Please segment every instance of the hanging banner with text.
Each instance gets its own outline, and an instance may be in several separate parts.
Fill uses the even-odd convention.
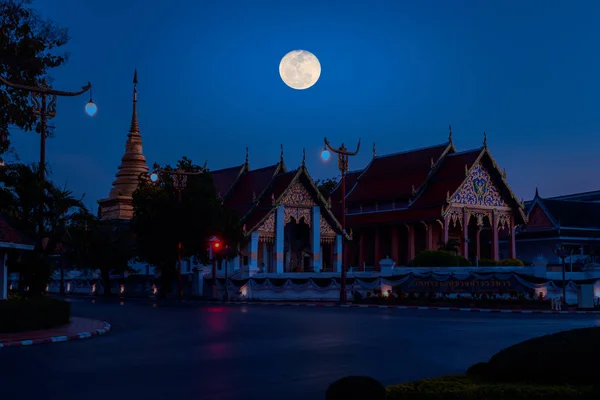
[[[495,276],[491,276],[483,279],[472,276],[465,277],[462,279],[453,276],[439,277],[423,277],[413,276],[401,285],[402,291],[407,292],[429,292],[442,293],[446,292],[451,293],[462,292],[466,293],[481,292],[493,292],[498,293],[514,291],[521,292],[534,291],[531,287],[524,285],[523,282],[514,276],[507,276],[505,280]]]

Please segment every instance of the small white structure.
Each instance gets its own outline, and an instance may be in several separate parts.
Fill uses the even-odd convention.
[[[34,247],[31,240],[26,237],[20,232],[15,229],[9,224],[4,215],[0,213],[0,300],[8,299],[8,271],[6,263],[8,254],[6,249],[15,249],[32,251]]]

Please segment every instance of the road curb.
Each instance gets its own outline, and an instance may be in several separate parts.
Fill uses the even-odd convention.
[[[112,328],[110,324],[106,322],[103,322],[103,328],[100,328],[92,332],[81,332],[67,336],[56,336],[52,337],[42,338],[31,340],[23,340],[8,342],[0,343],[0,348],[7,347],[26,346],[38,344],[42,344],[55,343],[74,340],[80,340],[102,335],[108,333]]]
[[[380,305],[362,304],[346,304],[342,305],[331,303],[289,303],[275,302],[271,303],[265,302],[258,303],[252,302],[228,302],[224,303],[215,301],[216,302],[196,302],[199,304],[224,305],[222,304],[233,305],[271,306],[318,307],[330,307],[353,308],[367,308],[390,309],[428,310],[444,311],[467,312],[496,313],[531,314],[600,314],[600,311],[564,311],[540,310],[497,309],[471,308],[447,307],[425,306]]]

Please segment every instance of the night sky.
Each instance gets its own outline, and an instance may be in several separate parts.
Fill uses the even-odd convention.
[[[448,139],[448,125],[452,125],[454,142],[459,151],[481,146],[485,130],[490,150],[502,169],[507,168],[508,180],[518,197],[531,198],[537,185],[542,196],[600,189],[598,182],[600,133],[600,50],[600,1],[461,1],[433,0],[343,1],[177,0],[167,1],[115,0],[93,1],[69,0],[36,0],[33,6],[70,31],[69,63],[52,73],[56,89],[77,90],[91,80],[99,113],[91,119],[82,112],[87,97],[59,99],[55,136],[48,144],[48,158],[56,183],[66,184],[78,195],[86,192],[85,203],[96,211],[96,200],[107,196],[122,156],[131,115],[132,79],[134,67],[139,71],[139,118],[147,162],[172,163],[184,155],[215,169],[242,164],[246,145],[250,147],[250,162],[253,169],[278,161],[280,144],[284,144],[286,164],[293,169],[301,163],[302,148],[306,148],[308,169],[315,178],[334,176],[338,171],[335,163],[324,164],[319,157],[325,135],[337,146],[343,141],[352,149],[360,136],[364,142],[360,155],[351,160],[351,169],[363,168],[372,157],[372,143],[376,141],[378,155],[442,143]],[[281,81],[278,69],[280,58],[293,49],[305,49],[317,55],[323,68],[319,83],[305,91],[292,90]],[[38,136],[32,133],[24,134],[13,129],[13,141],[22,161],[38,161]]]

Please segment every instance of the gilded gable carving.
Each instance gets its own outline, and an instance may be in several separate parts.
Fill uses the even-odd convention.
[[[258,229],[260,235],[273,235],[275,232],[275,213],[271,212],[269,215],[258,228],[257,231]]]
[[[286,205],[301,207],[311,207],[317,205],[313,199],[313,197],[302,183],[296,182],[286,193],[282,200],[282,204]]]
[[[305,223],[309,226],[311,226],[311,208],[288,207],[284,207],[284,218],[285,224],[292,222],[300,223],[303,218]]]
[[[321,215],[320,222],[320,233],[322,237],[334,237],[336,234],[334,230],[331,226],[329,222]]]
[[[508,207],[508,204],[505,202],[500,193],[493,183],[489,172],[479,164],[473,167],[458,191],[450,200],[451,203],[464,205],[475,206],[498,207]]]

